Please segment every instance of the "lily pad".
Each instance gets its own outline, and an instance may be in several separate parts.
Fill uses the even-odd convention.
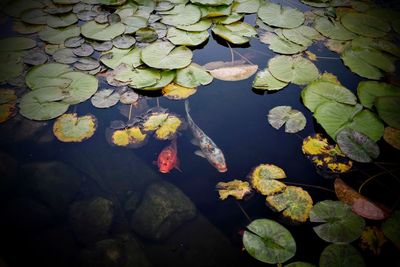
[[[191,88],[182,86],[174,83],[170,83],[162,89],[163,96],[167,97],[168,99],[177,100],[178,100],[186,99],[197,92],[196,88]]]
[[[314,25],[315,29],[321,33],[323,35],[328,38],[341,41],[351,40],[357,37],[357,34],[354,33],[348,30],[342,25],[340,21],[338,21],[325,17],[317,17],[315,20]]]
[[[93,115],[89,115],[78,117],[76,113],[72,113],[70,114],[65,114],[59,117],[55,122],[53,126],[53,132],[56,137],[59,141],[66,142],[81,142],[93,136],[97,127],[97,120]]]
[[[253,257],[265,263],[274,264],[281,263],[286,261],[294,256],[296,252],[296,244],[294,239],[290,233],[286,228],[274,221],[266,219],[258,219],[253,221],[247,226],[247,230],[244,231],[243,240],[243,244],[247,252]]]
[[[256,89],[263,90],[273,91],[282,89],[288,85],[288,83],[280,81],[273,76],[272,75],[268,69],[268,68],[264,69],[264,70],[257,72],[256,76],[253,82],[252,87]]]
[[[162,23],[173,26],[180,25],[189,25],[193,24],[197,22],[201,19],[201,12],[198,6],[190,4],[184,5],[185,4],[180,4],[175,6],[172,10],[164,12],[159,13],[163,15],[161,21]]]
[[[354,33],[364,36],[369,37],[376,37],[376,38],[385,36],[387,32],[389,32],[391,28],[389,24],[383,20],[381,20],[376,17],[366,14],[353,12],[349,12],[341,16],[341,22],[343,26]]]
[[[52,44],[64,44],[65,40],[72,37],[76,37],[80,35],[80,27],[79,27],[75,25],[73,25],[63,28],[59,28],[55,29],[47,26],[42,30],[39,33],[39,38],[42,40]]]
[[[226,62],[220,61],[215,62],[210,62],[203,66],[207,69],[214,78],[225,81],[238,81],[247,79],[253,75],[257,71],[258,67],[257,65],[253,65],[247,64],[241,61]]]
[[[228,182],[219,182],[216,186],[217,191],[218,189],[219,197],[222,201],[223,200],[227,199],[230,195],[236,199],[240,200],[244,198],[247,195],[251,193],[251,189],[249,183],[247,182],[236,179]]]
[[[212,20],[210,19],[203,19],[191,25],[176,25],[175,27],[182,30],[190,32],[194,31],[195,32],[200,32],[208,30],[211,26],[212,24]]]
[[[269,44],[269,49],[277,53],[289,55],[298,53],[306,50],[307,46],[300,45],[296,43],[292,42],[284,37],[282,34],[282,36],[278,36],[278,35],[271,32],[266,32],[260,36],[260,41],[264,43]]]
[[[158,32],[160,32],[160,30],[157,32],[154,28],[150,27],[145,27],[137,30],[135,34],[136,38],[137,41],[143,43],[151,43],[155,41],[159,38],[162,38],[166,35],[167,30],[165,28],[165,33],[163,34],[164,36],[160,37]]]
[[[260,192],[262,194],[267,196],[272,195],[281,191],[286,188],[285,184],[276,179],[282,179],[286,178],[286,174],[285,174],[284,170],[277,166],[269,164],[261,164],[253,169],[249,176],[249,179],[253,188]]]
[[[358,98],[359,96],[360,101],[363,106],[371,109],[373,107],[375,100],[376,102],[377,97],[384,96],[400,96],[400,88],[390,84],[382,82],[370,81],[364,81],[360,82],[357,88]]]
[[[55,63],[46,64],[37,66],[30,69],[27,74],[25,78],[26,85],[31,89],[34,90],[45,87],[52,86],[57,86],[61,88],[65,88],[71,83],[71,79],[59,78],[60,76],[67,73],[73,70],[67,65]]]
[[[120,101],[123,104],[132,104],[138,101],[139,99],[139,95],[133,91],[131,90],[129,90],[121,94]]]
[[[135,38],[131,36],[127,35],[122,35],[113,39],[112,42],[115,47],[121,49],[128,49],[132,47],[136,42]]]
[[[85,101],[89,99],[92,95],[96,93],[99,83],[96,77],[85,73],[74,71],[75,72],[70,72],[63,74],[58,77],[61,79],[66,79],[71,81],[67,87],[62,90],[67,91],[69,96],[63,99],[63,102],[70,104],[77,104]]]
[[[265,23],[271,26],[283,28],[295,28],[299,26],[303,23],[305,19],[304,14],[300,11],[296,9],[269,2],[265,2],[259,9],[257,14],[260,19]]]
[[[283,29],[282,32],[283,36],[290,41],[300,45],[308,47],[309,46],[313,43],[313,40],[320,39],[321,37],[319,33],[313,28],[308,26],[303,25],[296,28],[288,29]]]
[[[365,222],[363,218],[353,213],[350,206],[339,201],[326,200],[317,203],[312,209],[310,215],[310,222],[323,223],[313,228],[317,235],[322,239],[328,242],[337,243],[350,243],[360,236],[365,226]]]
[[[386,127],[384,131],[384,135],[383,137],[386,142],[398,150],[400,150],[400,130],[395,128],[390,127]]]
[[[213,33],[217,35],[227,41],[234,44],[242,44],[247,43],[250,41],[249,37],[253,37],[257,34],[253,27],[246,23],[242,22],[236,22],[231,24],[225,25],[218,24],[212,28]]]
[[[137,126],[133,126],[135,127],[130,127],[118,130],[113,131],[111,135],[111,143],[114,145],[122,147],[135,148],[139,147],[145,144],[145,142],[147,138],[147,134],[142,132],[142,130]]]
[[[146,18],[139,16],[135,16],[130,16],[124,17],[122,18],[122,22],[125,26],[125,34],[132,34],[136,32],[140,29],[145,27],[148,25],[148,21]]]
[[[52,55],[54,60],[58,63],[65,64],[72,64],[78,61],[78,57],[74,54],[72,49],[68,48],[63,48],[58,50]]]
[[[347,156],[351,159],[355,161],[364,163],[371,162],[379,156],[380,151],[378,145],[372,140],[368,137],[361,133],[349,128],[345,128],[338,133],[336,139],[339,146],[341,150]]]
[[[400,230],[400,211],[395,211],[382,225],[382,229],[386,237],[390,240],[399,248],[400,248],[400,234],[399,236]]]
[[[138,48],[127,49],[123,49],[113,48],[113,49],[105,53],[104,52],[100,58],[100,61],[108,67],[112,69],[118,68],[117,67],[121,64],[126,64],[134,68],[139,67],[142,63],[140,57],[140,51],[142,51]]]
[[[168,113],[162,112],[153,112],[146,116],[145,120],[143,124],[143,130],[146,132],[150,131],[155,131],[155,138],[161,140],[166,140],[171,139],[175,137],[178,129],[183,125],[181,119],[174,115]]]
[[[125,28],[124,24],[120,23],[116,23],[111,25],[107,24],[100,24],[94,21],[89,21],[81,26],[81,31],[83,36],[87,38],[99,41],[109,41],[122,34],[125,32]]]
[[[115,105],[119,102],[120,98],[120,94],[118,92],[114,92],[114,89],[103,89],[99,91],[91,98],[91,102],[95,107],[100,108],[107,108],[111,107]]]
[[[378,80],[383,77],[383,73],[378,67],[371,65],[364,60],[361,56],[363,56],[359,52],[363,48],[352,49],[348,48],[341,54],[341,58],[346,66],[350,68],[350,70],[362,77],[374,80]],[[367,57],[370,57],[370,62],[374,58],[380,60],[382,53],[378,53],[374,52],[376,53],[371,54],[371,58],[367,53]],[[392,68],[392,63],[388,61],[385,65],[390,68]]]
[[[47,25],[53,28],[60,28],[69,26],[75,24],[77,21],[78,23],[78,18],[75,14],[71,13],[67,13],[69,14],[55,15],[49,15],[46,17],[46,21]]]
[[[233,0],[190,0],[190,2],[197,4],[199,4],[209,6],[229,5],[232,4]]]
[[[285,132],[290,133],[295,133],[303,130],[306,124],[306,119],[304,115],[300,111],[293,109],[289,106],[277,106],[269,111],[268,117],[268,121],[272,127],[278,130],[285,124]]]
[[[315,65],[309,60],[298,56],[294,57],[286,56],[277,56],[268,61],[268,67],[271,73],[275,78],[284,82],[291,82],[296,84],[301,85],[307,84],[317,79],[319,75],[319,72]]]
[[[37,42],[32,39],[24,37],[10,37],[6,38],[1,38],[0,41],[0,52],[5,52],[18,51],[30,49],[36,47],[36,43]]]
[[[89,57],[82,57],[73,65],[74,67],[75,68],[82,71],[91,71],[100,67],[100,63],[96,59]]]
[[[194,88],[201,85],[206,85],[211,83],[213,79],[213,76],[203,67],[197,64],[193,63],[190,64],[190,65],[185,68],[181,69],[178,70],[176,76],[175,82],[180,85],[186,87]]]
[[[137,89],[141,89],[147,87],[156,85],[161,78],[161,74],[160,70],[155,69],[151,68],[136,69],[132,69],[128,66],[129,67],[120,71],[115,75],[115,79],[124,83],[126,83],[131,87]],[[125,64],[119,66],[126,66]],[[119,69],[117,68],[115,71]]]
[[[160,73],[161,77],[154,85],[149,86],[141,88],[139,89],[144,90],[158,90],[163,88],[169,84],[172,83],[176,76],[176,71],[174,70],[165,70]]]
[[[321,254],[319,262],[319,267],[345,267],[343,266],[366,267],[363,259],[359,252],[352,246],[348,244],[331,244],[324,249]]]
[[[316,267],[315,265],[305,262],[295,262],[291,263],[283,266],[286,267]]]
[[[395,128],[400,129],[400,119],[399,115],[400,107],[400,96],[381,96],[376,99],[375,104],[377,110],[380,118],[386,123],[390,126]]]
[[[208,31],[194,32],[189,32],[172,27],[168,29],[167,35],[167,39],[172,43],[175,45],[196,46],[201,44],[207,40],[209,36],[209,35]]]
[[[329,102],[336,102],[350,105],[354,105],[357,103],[357,99],[355,95],[351,91],[345,87],[339,84],[323,80],[317,80],[307,85],[302,91],[301,96],[304,104],[311,112],[315,112],[318,106],[324,103]]]
[[[168,42],[156,42],[148,46],[141,51],[141,58],[144,63],[149,66],[153,68],[164,69],[179,69],[188,66],[191,62],[193,56],[191,50],[183,46],[176,47]]]
[[[34,65],[39,65],[44,64],[48,61],[48,57],[47,56],[43,51],[39,50],[35,50],[28,54],[23,57],[23,62],[26,64],[36,66]]]
[[[73,49],[73,53],[77,56],[83,57],[87,57],[93,54],[94,50],[94,48],[90,45],[85,43],[80,46]]]

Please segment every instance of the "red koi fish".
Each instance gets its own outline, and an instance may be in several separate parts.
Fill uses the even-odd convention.
[[[180,171],[179,166],[179,160],[177,156],[177,145],[176,138],[172,140],[171,144],[163,149],[160,153],[157,160],[157,164],[161,173],[168,173],[174,168],[175,168]]]

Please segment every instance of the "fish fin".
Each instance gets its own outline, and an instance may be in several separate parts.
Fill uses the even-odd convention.
[[[199,146],[199,141],[197,139],[193,138],[194,139],[191,139],[190,143],[191,141],[191,145],[192,144],[195,146]]]
[[[190,112],[189,101],[187,100],[186,99],[184,105],[185,103],[185,109],[186,113],[189,113]]]
[[[206,157],[202,151],[201,150],[197,150],[193,153],[196,155],[203,158],[207,158]]]
[[[182,173],[184,172],[180,169],[179,165],[176,165],[174,168],[178,170],[178,171]]]
[[[183,173],[183,172],[180,168],[180,161],[178,157],[175,165],[174,168],[178,170],[179,172]]]

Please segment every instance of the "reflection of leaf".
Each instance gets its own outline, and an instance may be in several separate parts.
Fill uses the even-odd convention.
[[[53,132],[57,139],[63,142],[81,142],[93,136],[94,133],[97,127],[97,121],[95,117],[91,115],[81,116],[83,117],[78,117],[76,113],[72,113],[70,114],[65,114],[59,117],[55,122],[53,128]]]
[[[279,212],[283,211],[283,216],[295,222],[305,222],[308,218],[312,207],[313,201],[308,192],[299,187],[291,186],[287,186],[282,193],[269,196],[266,198],[267,204],[275,210]]]
[[[334,184],[335,192],[339,200],[351,206],[353,211],[357,214],[365,218],[373,220],[381,220],[385,218],[385,213],[382,209],[350,187],[339,178],[336,178]]]
[[[273,128],[280,129],[285,123],[285,132],[290,133],[295,133],[303,130],[306,124],[306,119],[304,115],[300,111],[293,109],[289,106],[279,106],[270,110],[268,116],[268,121]]]
[[[227,81],[237,81],[246,79],[253,75],[257,71],[258,67],[257,65],[252,65],[246,64],[241,61],[225,62],[217,61],[219,62],[210,62],[203,66],[208,69],[212,76],[217,79]]]
[[[281,263],[286,261],[294,256],[296,252],[296,244],[294,239],[291,234],[286,228],[274,221],[266,219],[257,219],[250,223],[247,227],[248,230],[245,231],[243,237],[243,244],[248,253],[255,258],[263,262],[271,264]]]
[[[236,180],[234,180],[229,182],[220,182],[215,186],[218,190],[221,201],[229,197],[227,196],[232,196],[237,199],[241,199],[252,191],[249,184],[250,183],[234,179]]]
[[[382,225],[382,229],[386,237],[390,240],[400,249],[400,211],[395,211]]]
[[[271,195],[278,192],[282,191],[286,186],[285,184],[275,179],[282,179],[287,177],[283,169],[274,165],[268,164],[262,164],[253,169],[249,177],[252,187],[264,195]]]
[[[387,242],[387,240],[384,235],[381,229],[378,228],[374,226],[372,227],[367,226],[363,232],[361,236],[361,246],[363,249],[367,249],[373,252],[374,255],[379,255],[381,251],[382,246]]]
[[[323,223],[313,228],[317,235],[322,239],[328,242],[337,243],[345,243],[352,242],[360,236],[365,226],[365,222],[363,218],[353,213],[350,206],[339,201],[326,200],[317,203],[312,209],[310,215],[310,221],[312,222]]]
[[[365,263],[364,263],[363,259],[357,250],[352,246],[348,244],[331,244],[325,248],[321,254],[319,262],[319,267],[337,267],[342,266],[361,267],[365,267]]]

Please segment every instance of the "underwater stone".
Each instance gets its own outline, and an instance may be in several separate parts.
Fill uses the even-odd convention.
[[[114,212],[114,205],[112,201],[101,197],[96,197],[96,198],[73,203],[70,208],[70,223],[76,238],[83,243],[92,243],[103,239],[107,237],[109,231],[113,220]]]
[[[173,185],[166,182],[160,181],[150,185],[146,191],[142,202],[132,217],[131,221],[131,225],[135,232],[144,237],[149,239],[158,240],[166,238],[175,230],[183,224],[196,216],[196,208],[192,202],[183,192]]]
[[[33,192],[33,196],[39,199],[44,203],[51,207],[55,214],[62,216],[66,213],[69,205],[73,200],[79,191],[83,178],[81,174],[73,168],[61,162],[52,161],[48,162],[31,163],[23,166],[22,169],[24,184],[29,192]]]

